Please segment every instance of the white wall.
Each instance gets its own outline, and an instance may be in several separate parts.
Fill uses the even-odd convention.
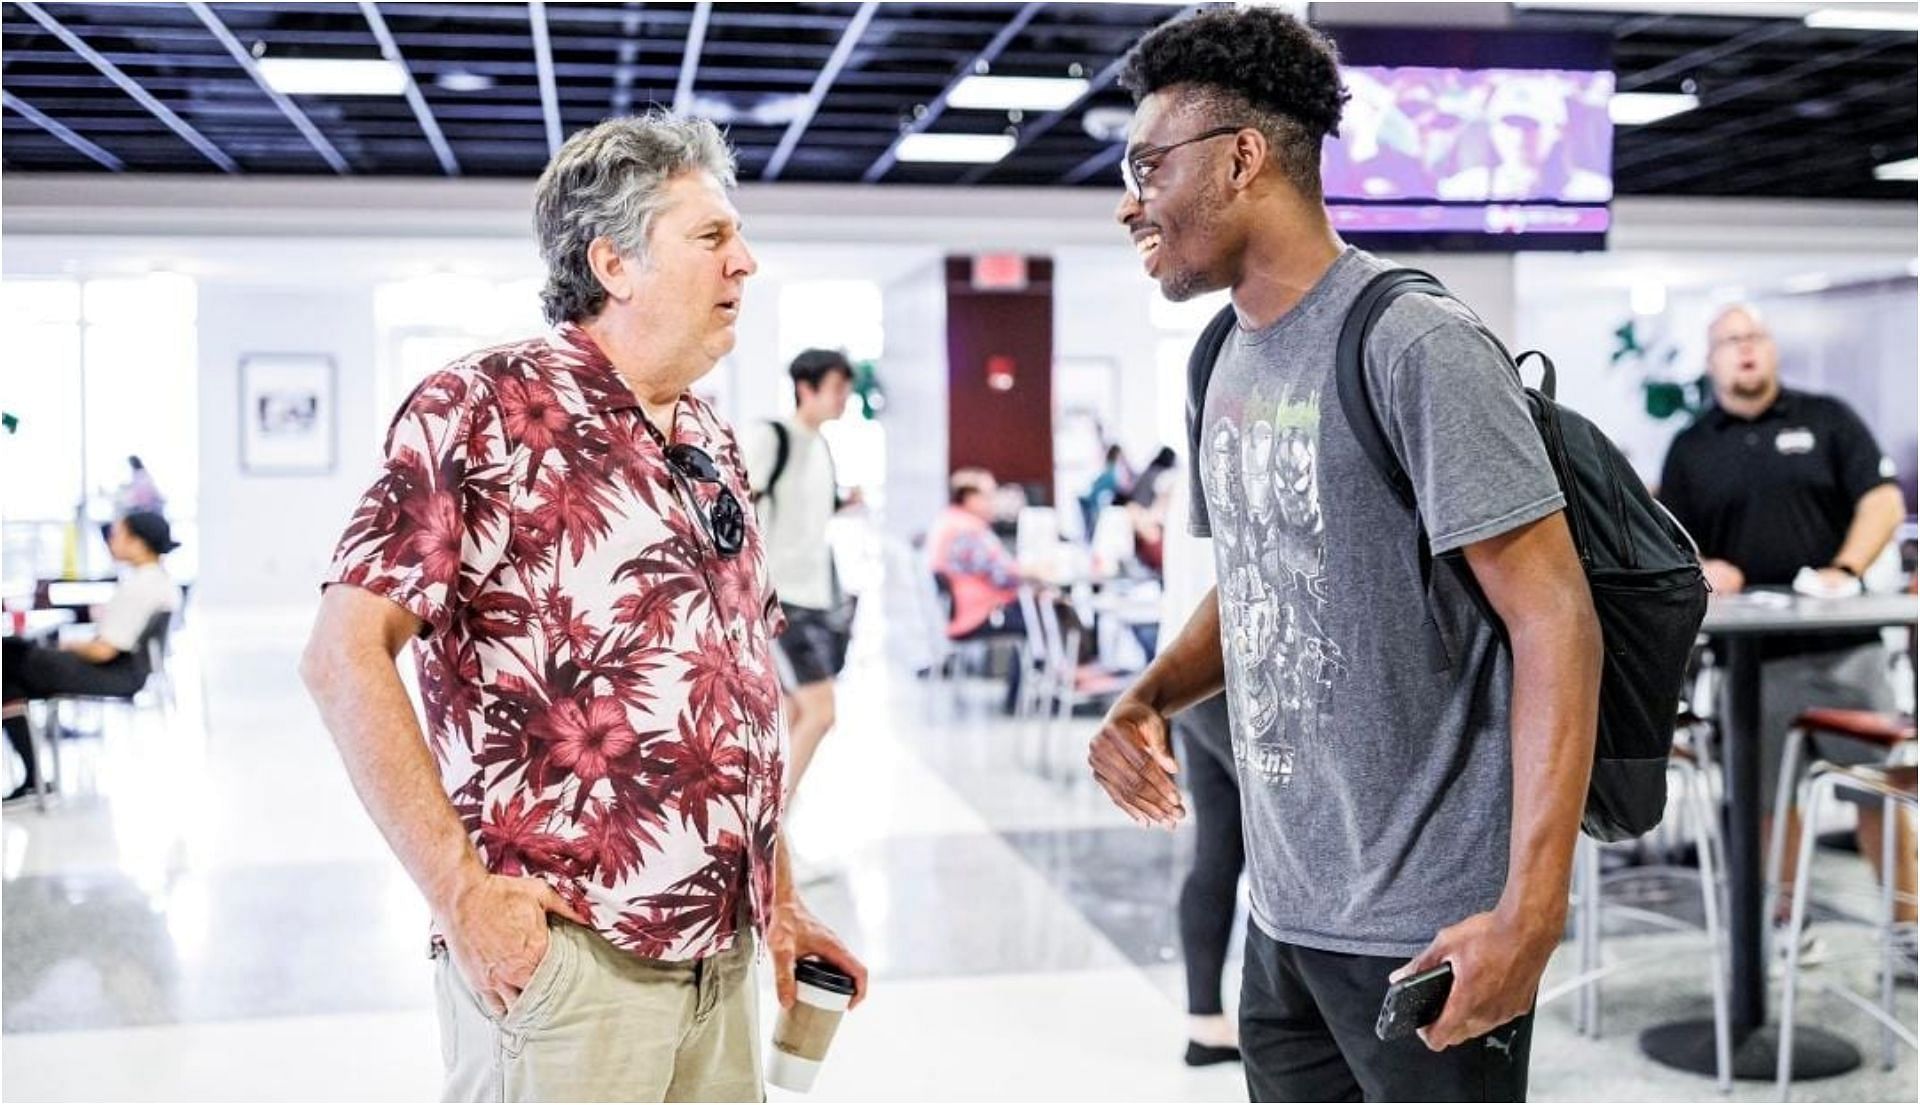
[[[885,343],[880,362],[880,378],[887,399],[881,420],[886,429],[887,489],[881,525],[889,536],[909,540],[924,531],[947,502],[948,415],[944,260],[934,258],[883,285],[883,322]]]
[[[309,605],[349,512],[373,477],[379,446],[379,422],[375,409],[375,329],[371,288],[363,285],[334,292],[315,290],[262,290],[244,285],[207,283],[200,289],[200,325],[201,555],[197,601],[212,605]],[[240,469],[239,363],[244,354],[267,352],[323,353],[335,359],[338,462],[331,476],[250,476]]]
[[[1916,349],[1920,347],[1920,300],[1912,276],[1894,278],[1755,297],[1781,350],[1782,376],[1789,385],[1840,397],[1855,409],[1873,431],[1881,450],[1894,459],[1910,512],[1915,507],[1916,455],[1920,453],[1920,434],[1916,427],[1916,411],[1920,406],[1920,371],[1916,371]]]
[[[208,557],[206,593],[238,602],[306,601],[347,509],[370,473],[385,415],[373,398],[380,353],[370,299],[379,282],[446,271],[509,281],[539,271],[527,230],[525,182],[34,177],[11,173],[0,179],[6,274],[180,271],[201,281],[205,551],[233,550],[224,568]],[[1010,248],[1056,258],[1056,356],[1112,358],[1123,382],[1120,439],[1137,459],[1177,434],[1184,387],[1162,347],[1190,342],[1207,311],[1155,322],[1153,290],[1111,219],[1113,196],[1099,190],[747,187],[737,197],[766,265],[750,286],[737,349],[710,386],[736,421],[767,417],[784,408],[786,385],[779,357],[777,291],[785,281],[855,276],[882,283],[887,337],[880,373],[888,392],[889,532],[905,536],[921,528],[945,500],[944,298],[938,261],[947,253]],[[1545,347],[1561,365],[1564,397],[1622,439],[1644,473],[1655,470],[1676,423],[1651,423],[1641,412],[1638,379],[1608,367],[1613,329],[1630,314],[1629,290],[1652,275],[1670,287],[1665,320],[1675,334],[1698,333],[1711,302],[1738,290],[1757,296],[1799,272],[1883,272],[1910,264],[1916,244],[1913,205],[1627,199],[1617,203],[1612,253],[1574,255],[1406,255],[1393,258],[1433,270],[1516,348]],[[341,363],[341,465],[331,480],[242,479],[237,472],[235,375],[239,353],[256,348],[331,350]],[[1860,316],[1889,324],[1883,347],[1912,351],[1912,319]]]
[[[1656,420],[1647,413],[1642,383],[1651,378],[1689,382],[1705,370],[1705,330],[1714,312],[1729,301],[1751,299],[1770,304],[1809,304],[1810,296],[1794,290],[1814,275],[1835,282],[1905,273],[1913,258],[1894,237],[1885,250],[1842,253],[1794,251],[1619,251],[1605,254],[1525,255],[1517,259],[1515,349],[1541,349],[1554,358],[1560,379],[1559,400],[1595,421],[1619,444],[1644,480],[1656,483],[1670,441],[1689,421],[1684,414]],[[1889,381],[1889,417],[1905,425],[1904,436],[1891,424],[1882,445],[1891,450],[1912,439],[1915,400],[1910,388],[1901,406],[1897,379],[1911,381],[1916,327],[1911,290],[1906,297],[1843,310],[1839,303],[1783,313],[1775,328],[1782,345],[1784,377],[1799,386],[1824,387],[1810,359],[1844,360],[1847,374],[1871,374]],[[1642,345],[1655,351],[1652,361],[1614,360],[1621,327],[1631,322]],[[1797,352],[1795,346],[1827,345],[1830,336],[1833,353]],[[1877,351],[1873,359],[1861,355],[1861,347]],[[1852,351],[1840,353],[1842,334]]]

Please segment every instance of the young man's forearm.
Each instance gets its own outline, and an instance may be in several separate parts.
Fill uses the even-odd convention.
[[[437,915],[448,913],[463,886],[487,874],[442,787],[439,774],[392,658],[377,642],[350,642],[317,635],[302,664],[302,675],[343,760],[355,790],[387,842]]]
[[[1602,643],[1589,596],[1583,587],[1569,587],[1550,608],[1535,610],[1508,626],[1514,665],[1512,740],[1513,797],[1508,880],[1499,908],[1517,919],[1541,922],[1557,932],[1564,920],[1573,851],[1589,785],[1596,728]]]
[[[1210,588],[1174,640],[1164,645],[1156,658],[1127,692],[1129,696],[1144,702],[1160,714],[1169,716],[1218,693],[1224,688],[1224,664],[1217,593],[1217,588]]]

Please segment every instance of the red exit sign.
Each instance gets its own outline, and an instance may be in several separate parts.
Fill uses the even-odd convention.
[[[1017,253],[989,253],[974,256],[972,263],[972,284],[975,290],[992,291],[1024,291],[1028,285],[1028,266],[1026,257]]]

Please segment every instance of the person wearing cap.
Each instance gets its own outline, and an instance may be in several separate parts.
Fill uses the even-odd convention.
[[[9,637],[4,642],[4,698],[9,703],[66,694],[131,697],[143,687],[150,672],[149,661],[140,644],[154,616],[177,609],[179,594],[161,559],[176,548],[167,520],[156,512],[135,511],[110,525],[107,544],[115,560],[128,566],[109,602],[95,612],[96,636],[52,649]],[[7,740],[23,763],[24,779],[4,800],[11,801],[32,793],[39,781],[38,766],[24,717],[5,720]]]

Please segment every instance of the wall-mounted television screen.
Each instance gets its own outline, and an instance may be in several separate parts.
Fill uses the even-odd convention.
[[[1378,248],[1428,247],[1480,249],[1588,249],[1604,247],[1612,196],[1612,127],[1608,111],[1615,84],[1605,42],[1590,37],[1456,30],[1424,33],[1335,29],[1344,56],[1343,77],[1349,95],[1339,135],[1328,138],[1323,156],[1323,188],[1336,225],[1344,235]]]

